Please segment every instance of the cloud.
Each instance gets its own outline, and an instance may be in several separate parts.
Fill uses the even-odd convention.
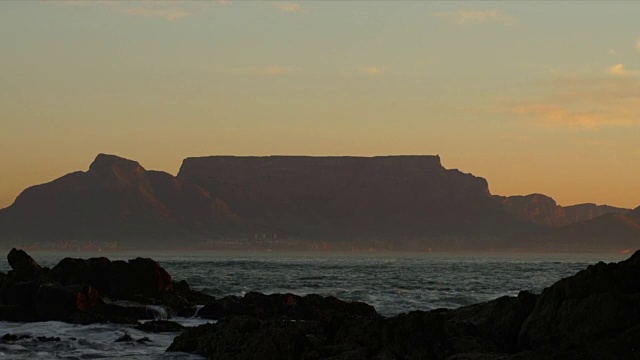
[[[131,16],[162,19],[170,22],[189,17],[202,12],[214,5],[222,5],[226,4],[226,0],[219,0],[216,2],[197,2],[175,1],[139,1],[135,2],[131,1],[95,0],[91,1],[71,0],[65,0],[63,1],[52,1],[51,3],[57,5],[100,9],[106,11],[117,14],[121,14]]]
[[[272,66],[262,67],[250,67],[246,68],[234,69],[233,72],[262,76],[277,76],[290,74],[299,71],[289,66],[273,65]]]
[[[637,41],[636,39],[635,47],[639,52],[640,50],[640,39],[638,39]]]
[[[163,9],[144,7],[136,7],[134,8],[124,8],[120,11],[128,15],[147,17],[163,18],[165,20],[169,21],[173,21],[193,15],[189,11],[177,9]]]
[[[608,74],[619,76],[640,76],[640,71],[636,70],[628,70],[625,66],[624,64],[620,63],[609,67],[606,69]]]
[[[275,8],[283,12],[296,13],[305,13],[306,11],[299,3],[293,2],[273,2],[272,5]]]
[[[387,67],[370,66],[366,66],[359,69],[359,72],[367,75],[376,76],[384,74],[388,71]]]
[[[433,13],[432,16],[445,19],[452,23],[462,25],[467,25],[485,23],[496,23],[504,25],[510,25],[515,22],[515,18],[512,16],[498,9],[482,10],[462,9],[455,11],[446,11]]]
[[[558,77],[539,86],[538,91],[543,94],[526,101],[512,101],[499,106],[499,112],[507,113],[528,120],[533,124],[555,128],[564,128],[576,130],[585,129],[594,129],[618,127],[640,127],[640,82],[633,79],[617,77]]]

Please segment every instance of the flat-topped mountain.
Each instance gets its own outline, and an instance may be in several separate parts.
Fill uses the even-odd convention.
[[[239,157],[214,156],[184,159],[177,179],[195,184],[215,194],[240,216],[273,231],[297,237],[326,238],[344,237],[353,238],[386,238],[452,235],[503,235],[516,225],[511,217],[492,199],[485,179],[442,167],[439,156],[391,156],[364,158],[360,157],[307,157],[295,156]]]
[[[112,246],[135,248],[156,247],[189,248],[225,244],[233,248],[286,248],[296,241],[298,248],[309,248],[310,244],[343,249],[375,247],[389,249],[435,250],[521,248],[529,246],[523,239],[536,243],[538,238],[553,239],[565,229],[562,225],[574,223],[577,230],[583,222],[602,213],[622,213],[628,210],[587,204],[563,208],[544,195],[501,197],[491,195],[485,179],[453,169],[444,169],[438,156],[326,157],[288,156],[250,157],[216,156],[185,159],[177,176],[158,171],[148,171],[137,162],[112,155],[99,154],[87,171],[74,172],[48,183],[31,187],[23,191],[9,208],[0,210],[0,244],[13,245],[78,248],[81,243],[93,248]],[[559,228],[550,232],[549,227]]]

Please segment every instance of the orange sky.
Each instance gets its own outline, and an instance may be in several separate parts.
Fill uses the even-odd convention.
[[[441,2],[88,2],[62,1],[58,2],[0,2],[0,41],[3,45],[0,100],[0,207],[9,206],[23,188],[52,180],[71,171],[85,170],[98,152],[111,153],[139,161],[144,167],[176,173],[183,157],[220,154],[243,155],[299,154],[308,155],[345,155],[440,154],[444,165],[487,178],[494,195],[545,193],[564,205],[591,202],[628,207],[640,206],[639,168],[640,142],[640,3]]]

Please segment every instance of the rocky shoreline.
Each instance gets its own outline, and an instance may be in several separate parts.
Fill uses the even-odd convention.
[[[229,296],[219,299],[191,289],[185,281],[176,282],[155,260],[140,258],[126,261],[111,261],[106,258],[77,259],[65,258],[51,269],[40,267],[25,251],[13,249],[7,257],[13,270],[0,274],[0,321],[28,322],[57,320],[77,324],[108,322],[136,325],[136,329],[149,332],[182,332],[167,350],[194,353],[218,359],[515,359],[640,359],[640,250],[623,262],[606,264],[601,262],[557,282],[538,295],[523,290],[517,297],[503,297],[487,302],[454,309],[416,311],[384,318],[370,305],[314,295],[248,293],[243,297]],[[170,315],[187,317],[195,315],[218,322],[188,328],[167,320],[139,323],[156,317],[155,308],[166,309]],[[2,341],[11,341],[12,335],[8,333]]]

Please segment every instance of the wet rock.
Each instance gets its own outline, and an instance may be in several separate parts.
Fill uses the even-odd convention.
[[[8,333],[3,336],[2,336],[1,340],[4,342],[13,342],[25,339],[29,339],[32,337],[29,335],[24,334],[22,335],[17,335]]]
[[[165,332],[179,332],[183,330],[184,326],[172,321],[162,320],[156,320],[138,324],[135,328],[142,331],[150,332],[154,333]]]
[[[340,300],[334,297],[324,297],[313,294],[302,297],[292,294],[275,294],[267,295],[250,291],[244,297],[228,296],[218,300],[214,300],[199,311],[198,316],[209,319],[220,319],[230,316],[251,316],[261,319],[283,319],[306,320],[317,320],[336,317],[374,317],[378,316],[374,308],[367,304],[359,302],[349,302]]]
[[[532,312],[522,326],[518,340],[518,346],[520,350],[551,348],[571,353],[582,352],[600,354],[601,358],[630,358],[637,355],[640,350],[640,346],[634,345],[640,342],[640,283],[640,250],[625,262],[606,264],[601,262],[591,266],[573,276],[561,280],[543,291]]]
[[[102,306],[103,302],[101,296],[95,289],[88,285],[70,285],[66,286],[53,284],[45,284],[38,287],[35,297],[35,312],[38,319],[47,320],[57,320],[64,321],[77,312],[85,312],[95,310]]]
[[[59,342],[61,339],[58,337],[52,337],[40,336],[35,339],[39,342]]]
[[[18,250],[13,248],[7,256],[8,263],[14,269],[12,274],[16,280],[30,280],[38,277],[43,273],[43,268],[38,265],[27,253],[22,250]]]
[[[252,317],[231,317],[214,324],[208,324],[186,329],[173,342],[167,351],[182,351],[196,353],[212,358],[304,359],[331,358],[336,359],[442,359],[451,354],[451,348],[446,336],[443,319],[439,314],[423,312],[415,312],[390,319],[384,319],[380,317],[334,317],[330,319],[297,321],[274,319],[263,320]]]
[[[144,338],[137,339],[136,342],[137,343],[143,344],[148,342],[152,342],[152,340],[151,340],[147,337],[142,337]]]
[[[205,305],[215,301],[215,297],[196,290],[191,289],[187,282],[184,280],[174,283],[174,289],[176,294],[186,301],[191,304],[200,305]]]
[[[125,334],[121,336],[117,339],[116,338],[115,342],[132,342],[135,340],[127,333],[125,333]]]
[[[147,302],[151,299],[159,299],[163,293],[173,293],[173,283],[170,275],[153,259],[139,258],[127,261],[111,261],[106,258],[79,259],[65,258],[58,263],[51,271],[49,277],[50,281],[66,285],[75,285],[88,284],[94,287],[104,296],[116,299],[123,299],[135,301]]]
[[[518,336],[522,324],[532,311],[536,303],[538,296],[528,291],[521,291],[517,297],[504,296],[485,303],[476,304],[444,312],[443,315],[446,320],[446,326],[449,334],[454,337],[459,351],[467,352],[478,351],[513,352],[517,349]]]

